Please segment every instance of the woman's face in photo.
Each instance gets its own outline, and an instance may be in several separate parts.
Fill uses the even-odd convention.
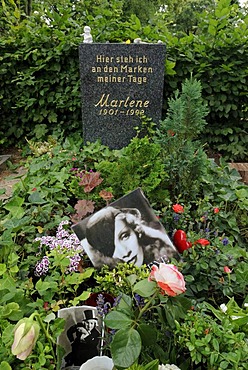
[[[91,319],[87,321],[86,324],[86,328],[89,332],[90,331],[95,327],[96,321],[93,319]]]
[[[132,263],[138,266],[141,266],[143,262],[143,248],[139,245],[139,241],[137,236],[134,230],[127,224],[125,216],[126,215],[120,214],[115,217],[115,248],[113,258],[116,258],[128,263]]]

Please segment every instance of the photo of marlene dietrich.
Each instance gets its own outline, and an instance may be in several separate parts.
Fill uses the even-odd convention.
[[[147,200],[145,199],[146,208],[142,207],[143,215],[137,207],[118,207],[118,201],[113,204],[102,209],[91,216],[81,224],[84,231],[83,233],[77,232],[78,227],[75,227],[76,234],[81,236],[81,243],[85,251],[88,255],[92,263],[96,268],[100,268],[104,264],[114,267],[117,263],[122,262],[132,263],[138,266],[145,264],[149,264],[154,261],[162,262],[161,261],[167,262],[173,257],[178,259],[178,253],[164,229],[162,225],[157,219],[152,210],[147,205]],[[140,198],[138,204],[143,200],[143,193],[137,191],[136,195]],[[122,198],[120,205],[123,205],[123,199],[126,200],[125,204],[128,205],[128,195]]]
[[[65,356],[63,357],[61,369],[64,370],[75,370],[80,368],[80,366],[88,360],[98,355],[100,350],[101,340],[101,324],[98,318],[96,308],[89,306],[77,306],[75,307],[65,308],[58,311],[58,317],[65,319],[65,328],[58,339],[58,343],[65,349]]]

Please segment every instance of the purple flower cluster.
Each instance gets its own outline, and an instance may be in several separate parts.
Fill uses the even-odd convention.
[[[34,275],[39,277],[43,275],[46,275],[49,269],[49,266],[50,262],[48,257],[46,256],[44,256],[41,261],[36,264]]]
[[[139,295],[140,294],[135,293],[134,296],[134,298],[136,306],[141,307],[145,306],[144,305],[144,298]]]
[[[79,264],[81,260],[81,256],[78,254],[75,255],[69,258],[70,260],[70,264],[68,268],[68,272],[77,272],[78,270]]]
[[[111,306],[110,302],[105,302],[105,298],[104,298],[103,294],[99,293],[96,300],[97,306],[97,311],[99,316],[102,317],[103,317],[108,313]]]
[[[81,260],[81,256],[83,252],[83,249],[78,238],[75,233],[68,233],[70,232],[63,227],[69,224],[69,220],[63,220],[59,225],[55,236],[44,236],[36,238],[35,241],[40,241],[40,250],[42,250],[43,245],[46,249],[48,248],[50,252],[55,249],[60,252],[64,253],[68,252],[68,257],[70,261],[67,272],[73,272],[78,271],[78,267]],[[41,261],[36,264],[34,274],[39,277],[47,274],[49,268],[50,262],[48,257],[44,256]]]
[[[224,237],[222,241],[223,245],[226,246],[229,242],[228,238],[226,237]]]
[[[177,222],[180,220],[180,215],[176,213],[174,213],[173,216],[174,221]]]

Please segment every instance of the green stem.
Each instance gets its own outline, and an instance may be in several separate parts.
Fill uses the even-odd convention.
[[[31,316],[36,317],[39,323],[42,330],[45,335],[46,338],[49,343],[54,361],[56,364],[56,356],[53,347],[56,343],[56,341],[51,337],[46,328],[38,312],[34,312]]]
[[[138,316],[137,319],[138,321],[142,316],[145,311],[146,313],[146,311],[149,307],[151,304],[153,300],[157,295],[157,291],[155,291],[155,292],[151,297],[150,299],[144,306],[140,311]]]

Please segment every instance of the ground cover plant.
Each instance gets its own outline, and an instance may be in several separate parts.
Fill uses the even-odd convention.
[[[248,199],[247,186],[241,182],[239,174],[228,167],[223,159],[218,165],[207,156],[198,139],[206,124],[207,109],[201,95],[202,88],[200,82],[192,78],[187,80],[168,102],[168,114],[158,129],[148,121],[143,122],[144,135],[139,138],[140,130],[127,147],[120,150],[111,150],[97,142],[85,146],[78,137],[57,138],[49,136],[45,142],[29,141],[26,150],[27,175],[14,188],[12,197],[0,202],[0,292],[0,363],[1,369],[60,369],[63,350],[57,344],[57,337],[64,327],[64,320],[57,317],[57,309],[84,304],[97,295],[99,312],[105,316],[105,323],[109,330],[105,338],[105,353],[112,357],[117,368],[146,368],[157,369],[159,364],[176,364],[181,370],[192,369],[246,369],[248,357],[247,338],[248,312],[247,282],[248,270],[248,252],[247,247],[248,225],[247,219]],[[181,260],[149,269],[145,266],[138,268],[132,265],[119,264],[113,271],[106,266],[99,271],[95,270],[71,229],[71,225],[137,187],[141,187],[181,254]],[[109,295],[118,302],[111,310],[104,300]],[[169,282],[176,277],[176,287]],[[24,339],[26,333],[32,337],[28,340]],[[14,334],[19,336],[14,343]]]

